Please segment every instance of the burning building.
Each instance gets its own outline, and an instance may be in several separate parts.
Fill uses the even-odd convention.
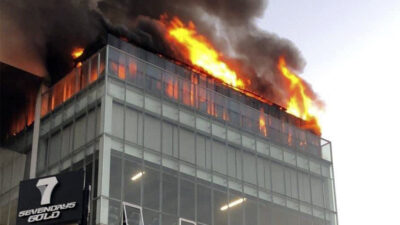
[[[202,224],[206,225],[235,224],[258,225],[271,224],[337,224],[337,219],[331,151],[331,143],[321,137],[315,121],[303,119],[289,114],[287,109],[243,88],[247,83],[223,64],[218,64],[223,74],[230,73],[231,82],[226,82],[226,77],[212,75],[214,69],[206,70],[212,63],[207,58],[203,67],[177,61],[164,55],[157,54],[131,44],[126,39],[108,35],[103,47],[95,49],[82,60],[78,50],[75,58],[80,59],[73,70],[48,89],[41,88],[38,100],[35,124],[11,137],[4,146],[20,154],[8,162],[2,162],[1,224],[14,224],[17,192],[8,181],[14,179],[10,175],[23,168],[25,176],[19,172],[19,178],[40,177],[84,168],[86,180],[91,186],[88,222],[92,224]],[[282,60],[278,65],[287,76],[293,75]]]
[[[295,73],[302,70],[304,63],[297,49],[291,43],[257,28],[252,21],[265,10],[266,1],[219,0],[217,5],[213,0],[142,1],[98,0],[20,2],[20,0],[0,2],[0,32],[7,30],[12,38],[0,38],[1,84],[0,151],[0,224],[15,224],[19,180],[84,169],[85,183],[91,185],[87,223],[92,224],[197,225],[293,225],[337,225],[337,219],[331,143],[322,138],[317,114],[322,104],[310,86]]]

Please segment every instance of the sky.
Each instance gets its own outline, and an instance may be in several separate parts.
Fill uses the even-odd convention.
[[[321,119],[322,136],[332,142],[338,213],[340,225],[383,225],[400,224],[398,216],[400,212],[400,72],[400,0],[338,0],[334,1],[320,0],[270,0],[263,18],[257,20],[257,24],[262,28],[292,41],[300,50],[307,63],[304,71],[300,76],[309,82],[325,103],[325,111]]]

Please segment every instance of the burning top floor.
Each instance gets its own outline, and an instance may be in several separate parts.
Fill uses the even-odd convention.
[[[259,96],[254,93],[225,82],[218,78],[199,68],[170,59],[165,56],[153,53],[131,44],[122,38],[107,35],[106,47],[96,51],[89,47],[81,57],[77,56],[76,67],[62,79],[42,94],[41,107],[41,116],[46,117],[77,94],[93,83],[102,81],[107,76],[116,78],[124,83],[138,87],[145,91],[164,99],[175,102],[225,123],[251,132],[293,148],[302,149],[320,155],[321,146],[319,133],[315,132],[314,121],[307,121],[287,113],[285,108]],[[30,108],[29,115],[33,114],[34,107]]]

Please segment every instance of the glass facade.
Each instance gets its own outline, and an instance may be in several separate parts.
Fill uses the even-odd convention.
[[[108,44],[43,95],[37,174],[42,176],[85,167],[87,181],[92,183],[90,224],[119,224],[123,223],[153,225],[262,225],[266,224],[301,225],[316,224],[337,225],[337,217],[334,190],[334,182],[330,143],[309,131],[302,129],[303,122],[279,110],[276,106],[260,102],[227,87],[202,74],[172,63],[164,58],[128,44],[110,36]]]

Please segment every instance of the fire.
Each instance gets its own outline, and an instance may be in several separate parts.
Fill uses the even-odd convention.
[[[74,49],[71,54],[72,58],[75,59],[79,58],[83,53],[84,52],[84,48],[83,48],[78,47]]]
[[[222,54],[218,52],[206,38],[198,33],[194,24],[190,21],[186,26],[179,18],[175,17],[170,21],[166,23],[166,15],[160,18],[168,25],[167,32],[167,38],[181,46],[186,58],[194,65],[204,70],[216,78],[231,86],[242,93],[266,103],[270,103],[269,101],[245,89],[245,85],[251,81],[245,82],[241,79],[239,79],[237,73],[222,60]],[[286,105],[287,112],[306,121],[305,129],[313,130],[315,133],[320,134],[320,128],[315,111],[316,108],[313,99],[307,95],[307,87],[301,78],[289,70],[286,64],[285,57],[279,59],[278,67],[283,76],[287,79],[288,83],[287,88],[290,97]],[[259,127],[260,131],[264,136],[268,136],[267,128],[265,118],[262,111],[259,118]],[[219,114],[211,103],[207,108],[207,112],[212,115]],[[169,84],[167,94],[172,97],[172,84]],[[190,99],[191,95],[185,97],[187,101],[193,104]],[[289,134],[289,142],[291,142],[292,134]],[[222,111],[222,118],[229,118],[224,115]],[[190,87],[185,88],[190,90]]]
[[[320,127],[317,116],[317,112],[319,109],[311,97],[307,95],[307,87],[302,79],[294,73],[286,66],[286,62],[284,57],[280,57],[278,65],[279,70],[288,82],[287,91],[289,92],[290,96],[286,106],[287,112],[308,122],[305,128],[310,129],[314,131],[318,134],[320,134]]]
[[[259,129],[260,131],[264,136],[268,136],[266,122],[265,118],[264,109],[262,108],[260,109],[259,124]]]
[[[222,54],[217,51],[207,39],[203,36],[197,33],[195,25],[191,22],[186,26],[178,17],[174,17],[170,23],[168,30],[169,38],[179,43],[187,51],[188,57],[192,64],[199,67],[203,69],[211,75],[234,87],[244,87],[244,82],[238,78],[236,72],[233,70],[224,62],[221,59]]]

